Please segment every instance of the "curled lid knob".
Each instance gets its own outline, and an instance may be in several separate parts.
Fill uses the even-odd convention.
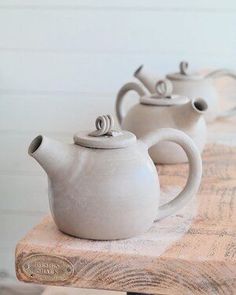
[[[183,104],[189,101],[187,97],[181,96],[176,94],[172,94],[173,89],[173,85],[171,81],[168,79],[163,79],[165,80],[160,80],[156,83],[155,87],[157,92],[150,95],[145,95],[140,98],[141,105],[142,104],[157,106],[170,106]]]
[[[110,115],[103,115],[96,118],[95,125],[97,130],[94,131],[88,134],[91,136],[97,137],[99,136],[108,135],[112,136],[114,132],[112,129],[114,126],[114,120],[112,116]]]
[[[93,148],[107,149],[124,148],[136,142],[136,136],[130,132],[126,131],[112,130],[114,123],[114,118],[110,115],[103,115],[96,118],[95,125],[97,130],[91,132],[85,131],[81,131],[77,132],[74,136],[74,143],[81,146]]]
[[[156,84],[156,90],[157,94],[163,97],[171,97],[171,96],[173,89],[172,83],[167,79],[163,79],[165,80],[159,80]]]
[[[180,69],[180,73],[183,75],[188,75],[188,66],[189,66],[188,62],[184,61],[180,62],[180,67],[179,65]]]
[[[166,77],[172,81],[174,80],[185,81],[190,80],[188,81],[195,80],[201,80],[205,78],[205,77],[196,73],[193,73],[189,71],[189,63],[186,61],[181,61],[179,65],[179,71],[176,73],[171,73],[166,75]]]

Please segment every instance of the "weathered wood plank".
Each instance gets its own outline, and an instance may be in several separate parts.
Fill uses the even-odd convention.
[[[204,175],[200,191],[196,199],[177,214],[158,222],[144,235],[122,241],[110,241],[102,242],[77,239],[66,235],[59,232],[53,222],[51,216],[47,217],[22,240],[18,244],[16,250],[16,270],[18,278],[23,281],[57,285],[64,285],[76,287],[102,289],[158,294],[235,294],[236,288],[236,188],[235,184],[236,178],[235,170],[236,164],[236,147],[217,145],[208,145],[204,153]],[[176,166],[158,166],[163,190],[167,195],[170,191],[174,195],[184,183],[187,170],[186,164]],[[73,274],[64,281],[55,276],[53,269],[55,262],[44,264],[51,259],[57,259],[64,276],[66,269]],[[31,276],[31,269],[27,272],[25,265],[29,256],[34,260],[37,254],[42,254]],[[40,273],[50,273],[42,277]]]

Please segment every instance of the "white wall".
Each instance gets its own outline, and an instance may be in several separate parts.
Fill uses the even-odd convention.
[[[71,141],[71,136],[76,130],[84,128],[93,128],[93,122],[96,116],[105,113],[113,113],[115,94],[119,87],[130,78],[135,68],[142,63],[158,74],[177,70],[178,62],[183,59],[189,60],[193,68],[209,67],[230,67],[236,69],[236,1],[205,0],[193,1],[149,0],[145,1],[131,0],[96,0],[0,0],[0,211],[0,271],[5,270],[12,274],[14,273],[14,249],[16,241],[32,227],[48,209],[46,177],[40,167],[27,154],[27,147],[33,136],[42,133],[63,140]]]

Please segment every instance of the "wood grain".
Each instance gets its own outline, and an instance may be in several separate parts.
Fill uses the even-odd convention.
[[[49,215],[22,240],[18,244],[16,250],[16,267],[17,277],[22,281],[50,284],[49,280],[41,281],[26,275],[21,268],[29,255],[41,254],[47,257],[58,256],[71,262],[74,268],[74,274],[69,280],[52,282],[56,285],[64,285],[76,287],[114,290],[156,294],[235,294],[236,290],[236,173],[236,147],[217,145],[208,145],[203,155],[204,165],[204,175],[199,193],[195,201],[176,215],[155,223],[148,233],[141,236],[123,241],[105,242],[82,240],[65,235],[58,231]],[[188,167],[184,164],[176,166],[158,166],[162,190],[172,192],[179,189],[184,183]]]

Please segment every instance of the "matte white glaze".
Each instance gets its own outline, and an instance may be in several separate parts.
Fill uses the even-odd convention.
[[[48,175],[50,208],[55,222],[60,230],[71,235],[82,238],[104,240],[121,239],[131,237],[143,233],[149,229],[156,218],[162,218],[173,213],[184,206],[197,192],[200,182],[202,170],[200,153],[191,139],[182,132],[171,129],[162,129],[145,136],[142,140],[136,140],[125,147],[113,148],[95,148],[87,147],[76,144],[65,144],[40,135],[33,140],[29,148],[29,154],[36,159]],[[159,208],[160,188],[156,169],[148,153],[148,148],[162,140],[173,141],[181,145],[188,155],[190,167],[186,186],[180,194],[173,200]],[[109,137],[105,134],[101,136],[101,142],[104,136]]]
[[[125,115],[122,104],[125,95],[130,89],[126,85],[132,86],[132,90],[134,90],[140,94],[139,85],[137,84],[133,87],[134,83],[131,83],[124,85],[118,93],[116,103],[116,111],[118,119],[122,129],[127,130],[135,134],[138,138],[142,137],[148,133],[156,130],[160,128],[174,128],[183,131],[193,139],[200,152],[202,152],[206,143],[207,129],[203,115],[206,111],[208,106],[205,101],[201,98],[190,100],[186,98],[182,97],[171,96],[171,98],[165,97],[159,97],[155,98],[155,95],[147,95],[140,98],[140,103],[134,105]],[[170,164],[186,162],[187,158],[182,148],[178,145],[172,142],[161,142],[150,149],[150,155],[155,163]]]
[[[172,83],[173,87],[173,93],[185,96],[191,99],[198,97],[202,97],[206,100],[208,107],[208,111],[204,115],[207,122],[211,122],[218,116],[223,116],[223,113],[220,112],[219,105],[219,99],[217,91],[214,85],[214,79],[223,77],[224,76],[228,76],[236,80],[236,73],[231,70],[227,69],[220,69],[213,71],[206,75],[190,74],[188,68],[188,62],[181,62],[179,68],[179,72],[165,75]],[[149,93],[155,92],[155,85],[157,81],[161,78],[159,77],[154,78],[152,74],[147,72],[142,65],[135,71],[134,75],[145,87]],[[225,115],[232,115],[235,113],[235,109],[225,112]]]

